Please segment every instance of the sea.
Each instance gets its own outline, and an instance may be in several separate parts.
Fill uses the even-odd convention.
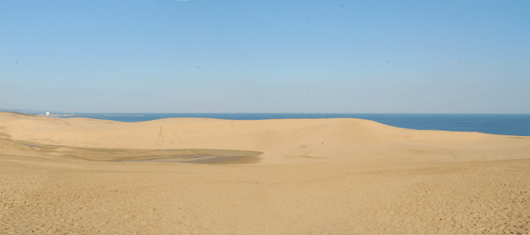
[[[468,132],[478,132],[490,134],[524,136],[530,136],[530,114],[394,114],[342,113],[74,113],[75,117],[82,117],[127,122],[137,122],[148,121],[166,118],[210,118],[232,120],[254,120],[277,119],[310,119],[333,118],[355,118],[371,120],[388,125],[403,128],[422,130],[438,130]]]

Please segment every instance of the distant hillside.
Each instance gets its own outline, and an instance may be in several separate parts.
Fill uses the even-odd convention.
[[[11,112],[25,113],[30,114],[45,114],[46,112],[55,113],[61,113],[60,111],[50,110],[41,110],[23,109],[10,109],[0,108],[0,111]]]

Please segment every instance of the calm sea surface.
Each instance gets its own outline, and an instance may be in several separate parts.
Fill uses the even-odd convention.
[[[292,119],[305,118],[309,119],[324,118],[358,118],[371,120],[392,126],[412,129],[425,130],[440,130],[455,131],[478,132],[493,134],[530,136],[530,114],[354,114],[332,113],[100,113],[102,114],[75,113],[76,116],[125,122],[137,122],[168,118],[193,117],[238,120],[288,119]]]

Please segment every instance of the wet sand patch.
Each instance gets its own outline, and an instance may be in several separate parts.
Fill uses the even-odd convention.
[[[245,164],[256,163],[260,161],[262,152],[255,151],[235,150],[199,149],[119,149],[93,148],[64,146],[36,144],[29,142],[10,141],[24,148],[30,147],[34,150],[48,155],[72,159],[77,159],[93,161],[120,162],[149,162],[172,163],[185,163],[208,164]]]
[[[156,158],[141,160],[124,160],[118,162],[148,162],[171,163],[185,163],[208,164],[246,164],[255,163],[259,161],[261,152],[246,151],[230,150],[200,150],[195,149],[191,150],[181,150],[186,152],[184,154],[190,151],[196,152],[194,154],[186,155],[176,152],[175,156],[162,158]]]

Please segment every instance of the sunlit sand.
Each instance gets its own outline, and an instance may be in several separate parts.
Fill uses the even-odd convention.
[[[363,233],[530,233],[530,138],[526,137],[440,131],[423,131],[398,128],[362,119],[318,119],[241,121],[185,118],[167,119],[136,123],[127,123],[82,118],[64,119],[24,116],[0,112],[0,234],[62,233],[75,234],[342,234]]]

